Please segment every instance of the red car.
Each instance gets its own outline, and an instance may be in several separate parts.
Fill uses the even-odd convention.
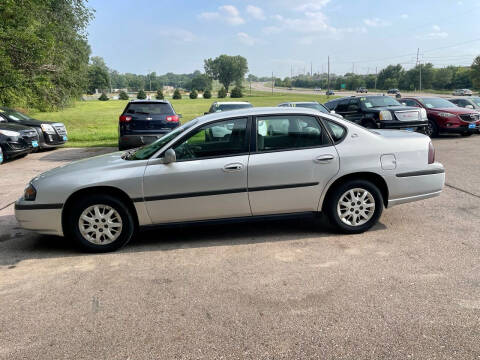
[[[430,137],[434,137],[441,133],[457,133],[463,136],[468,136],[480,130],[480,112],[459,107],[447,100],[442,98],[432,97],[410,97],[399,100],[407,106],[421,107],[427,110],[428,125],[424,132]]]

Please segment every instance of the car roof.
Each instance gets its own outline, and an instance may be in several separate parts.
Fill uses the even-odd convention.
[[[221,112],[213,113],[201,116],[197,118],[199,124],[217,120],[245,116],[275,115],[292,114],[319,115],[326,115],[318,110],[308,108],[294,107],[254,107],[243,109],[233,110],[226,112]]]
[[[319,102],[315,101],[299,101],[295,102],[285,102],[278,105],[289,104],[319,104]]]
[[[214,104],[223,105],[240,104],[250,104],[248,105],[252,104],[249,102],[241,101],[235,102],[237,101],[232,101],[228,102],[214,102]]]
[[[165,103],[171,103],[167,100],[154,100],[140,99],[137,99],[129,101],[129,103]]]

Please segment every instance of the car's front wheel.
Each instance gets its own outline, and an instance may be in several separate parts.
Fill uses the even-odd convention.
[[[437,124],[432,120],[429,120],[425,129],[425,134],[430,137],[432,138],[438,136],[439,131],[438,128]]]
[[[382,195],[378,187],[371,182],[366,180],[353,180],[342,184],[333,189],[326,200],[324,208],[328,217],[333,225],[342,232],[350,234],[361,233],[369,229],[377,222],[381,215],[383,210],[383,200]]]
[[[132,237],[135,230],[135,222],[129,209],[123,202],[112,196],[111,195],[95,195],[89,196],[74,203],[71,209],[67,209],[68,213],[66,227],[66,235],[72,237],[82,249],[91,252],[107,252],[117,250],[126,244]]]

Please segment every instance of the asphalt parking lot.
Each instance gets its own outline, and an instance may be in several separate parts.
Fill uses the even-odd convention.
[[[362,235],[343,236],[332,233],[322,221],[300,220],[181,227],[145,232],[118,253],[88,255],[80,253],[63,238],[40,236],[17,227],[11,203],[20,195],[29,179],[40,172],[72,160],[106,152],[111,149],[65,149],[37,154],[0,166],[0,359],[7,359],[388,359],[480,359],[480,156],[480,135],[467,138],[452,136],[435,139],[437,158],[446,166],[448,183],[440,197],[387,209],[374,229]]]

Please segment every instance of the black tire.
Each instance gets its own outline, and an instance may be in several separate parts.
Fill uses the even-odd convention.
[[[122,201],[110,195],[94,194],[86,197],[75,202],[67,211],[64,231],[66,236],[73,239],[84,251],[91,252],[109,252],[117,250],[127,244],[133,236],[135,232],[135,222],[130,210]],[[122,228],[119,235],[114,241],[104,245],[94,243],[85,238],[82,234],[79,227],[79,219],[84,210],[95,205],[105,205],[115,210],[120,216],[122,224]]]
[[[356,234],[364,232],[376,224],[383,211],[383,197],[377,186],[371,182],[366,180],[351,180],[337,186],[331,191],[325,201],[324,208],[325,213],[331,222],[340,232],[348,234]],[[342,196],[351,189],[362,189],[368,191],[373,198],[375,206],[372,216],[364,223],[356,226],[350,225],[341,220],[339,213],[338,215],[337,207]]]
[[[439,133],[439,130],[437,124],[432,120],[428,120],[428,123],[426,127],[425,128],[425,134],[431,138],[437,137]]]
[[[468,137],[472,135],[473,134],[469,132],[465,132],[461,134],[461,136],[466,137]]]

